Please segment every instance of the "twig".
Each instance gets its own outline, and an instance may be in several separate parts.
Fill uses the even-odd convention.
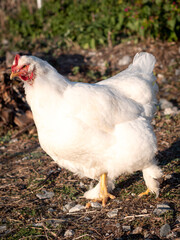
[[[30,123],[30,124],[26,126],[21,130],[17,133],[12,136],[12,138],[15,138],[21,135],[34,125],[34,122]]]
[[[124,217],[123,218],[123,219],[134,218],[143,217],[147,217],[151,215],[149,214],[142,214],[138,215],[132,215]]]
[[[61,171],[62,170],[57,170],[52,172],[46,177],[46,179],[39,183],[38,186],[44,185],[47,181],[47,180],[53,176],[54,174],[55,178],[57,178],[59,174]]]
[[[51,231],[43,224],[44,230],[48,231],[52,236],[59,240],[61,239],[57,236],[57,234]]]
[[[75,240],[82,238],[86,236],[91,236],[89,234],[85,234],[83,235],[72,239]]]

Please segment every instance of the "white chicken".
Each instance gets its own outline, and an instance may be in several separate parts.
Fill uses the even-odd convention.
[[[124,71],[109,79],[94,84],[90,84],[75,82],[71,82],[60,74],[49,64],[45,61],[33,56],[22,56],[16,55],[12,68],[11,79],[17,76],[23,81],[27,100],[31,108],[38,133],[40,143],[45,152],[55,160],[59,166],[66,168],[81,177],[85,176],[92,179],[101,179],[96,187],[85,193],[84,197],[101,201],[104,207],[109,198],[116,198],[109,193],[114,187],[113,182],[117,177],[124,173],[131,173],[135,171],[142,170],[144,179],[148,190],[139,196],[153,192],[158,196],[159,192],[159,184],[158,180],[162,174],[161,170],[157,165],[155,159],[155,154],[157,149],[156,138],[150,122],[153,116],[155,108],[157,87],[153,73],[155,62],[154,56],[148,53],[140,53],[135,56],[132,64]]]

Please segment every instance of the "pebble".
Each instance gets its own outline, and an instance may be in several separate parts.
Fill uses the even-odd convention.
[[[144,209],[140,212],[146,214],[148,212],[147,209]]]
[[[8,45],[9,43],[10,42],[6,39],[2,39],[2,45]]]
[[[1,225],[0,228],[0,233],[2,233],[6,231],[7,230],[7,226],[5,225]]]
[[[163,225],[160,229],[160,236],[162,237],[166,237],[169,233],[171,230],[171,228],[169,224],[167,224]]]
[[[41,195],[41,193],[36,194],[36,196],[40,199],[44,200],[45,199],[50,199],[54,196],[54,192],[49,192],[45,190],[43,190]]]
[[[127,231],[131,231],[131,226],[125,226],[127,225],[123,226],[122,225],[122,230],[126,232]]]
[[[171,108],[167,108],[164,110],[164,114],[167,115],[174,115],[179,113],[180,111],[179,112],[177,107],[173,107]]]
[[[71,202],[69,203],[62,207],[64,208],[62,210],[65,212],[67,212],[76,205],[75,202]]]
[[[163,98],[162,97],[159,101],[160,107],[163,111],[164,110],[168,108],[172,108],[173,106],[173,104],[167,100]]]
[[[131,61],[131,57],[127,55],[124,55],[126,56],[122,56],[124,57],[122,58],[118,61],[118,65],[121,66],[128,65]]]
[[[39,222],[41,223],[35,223],[31,225],[34,227],[42,227],[43,225],[43,223]]]
[[[56,211],[52,208],[49,208],[48,211],[49,212],[53,212]]]
[[[96,202],[91,202],[91,207],[97,208],[101,208],[102,206],[100,203]]]
[[[120,226],[120,223],[117,223],[116,226],[118,228],[120,228],[121,224]]]
[[[11,139],[9,143],[15,143],[19,140],[16,138],[12,139]]]
[[[163,179],[168,180],[173,178],[172,174],[169,174],[163,177],[165,178]]]
[[[157,76],[159,80],[163,83],[166,83],[167,81],[163,74],[158,74]]]
[[[175,239],[177,236],[178,235],[177,232],[173,232],[169,234],[166,236],[168,239]]]
[[[92,218],[86,217],[84,217],[84,221],[90,221],[91,219]]]
[[[108,212],[107,215],[109,218],[113,218],[117,216],[118,212],[118,209],[114,209],[114,210]]]
[[[56,227],[62,223],[66,222],[66,220],[64,219],[49,219],[51,220],[47,220],[46,223],[47,223],[54,226],[55,227]]]
[[[6,148],[7,147],[4,146],[0,147],[0,150],[5,150]]]
[[[175,75],[178,76],[180,75],[180,69],[176,69],[175,71]]]
[[[74,235],[74,231],[72,230],[67,230],[64,235],[64,237],[72,237]]]
[[[85,209],[85,206],[83,206],[79,204],[76,205],[70,209],[69,208],[69,213],[77,212]]]
[[[172,210],[168,204],[167,203],[163,203],[161,204],[157,204],[157,206],[155,210],[154,209],[153,213],[159,216],[169,211],[173,211]]]
[[[140,234],[143,230],[143,228],[141,227],[137,227],[133,230],[132,234]]]

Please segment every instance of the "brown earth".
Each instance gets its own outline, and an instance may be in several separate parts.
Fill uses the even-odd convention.
[[[180,152],[179,138],[180,128],[180,113],[165,114],[163,109],[159,109],[153,121],[154,128],[158,142],[158,148],[157,159],[162,167],[164,174],[161,184],[160,195],[158,199],[151,195],[139,199],[137,195],[146,188],[140,172],[121,176],[115,181],[116,187],[113,193],[117,199],[110,200],[105,208],[91,208],[72,213],[63,211],[63,206],[71,202],[85,206],[86,200],[81,197],[85,191],[89,189],[89,185],[96,182],[85,178],[81,179],[64,169],[59,169],[55,162],[43,152],[39,145],[37,135],[29,109],[24,98],[22,83],[12,83],[9,79],[10,70],[8,65],[8,52],[5,58],[1,58],[0,71],[0,109],[1,113],[0,126],[1,137],[0,142],[0,182],[0,239],[178,239],[178,232],[180,225],[179,220],[178,183]],[[126,55],[132,58],[137,51],[148,51],[155,55],[157,62],[155,69],[160,90],[158,99],[167,99],[177,110],[180,105],[180,87],[179,76],[180,48],[177,43],[147,42],[135,45],[130,42],[118,45],[113,48],[106,48],[95,51],[86,51],[79,49],[73,49],[68,52],[63,52],[59,49],[55,49],[49,54],[45,55],[42,48],[41,53],[35,49],[32,54],[44,58],[57,68],[59,72],[67,76],[73,81],[95,82],[119,72],[126,67],[118,65],[119,59]],[[170,206],[171,210],[159,216],[153,213],[158,203],[166,203]],[[54,193],[53,198],[42,200],[35,195],[43,190]],[[166,223],[170,225],[171,229],[170,235],[163,238],[160,234],[160,228]],[[108,217],[107,212],[117,208],[118,214],[112,218]],[[66,231],[73,230],[68,238]]]

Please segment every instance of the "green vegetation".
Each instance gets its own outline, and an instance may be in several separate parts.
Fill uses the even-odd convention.
[[[180,30],[180,14],[179,1],[163,0],[155,0],[151,1],[147,0],[130,0],[126,1],[120,0],[99,0],[95,1],[87,0],[86,1],[80,0],[76,1],[66,0],[56,1],[58,0],[46,0],[41,10],[34,9],[32,14],[26,5],[22,5],[19,13],[9,14],[7,21],[8,27],[4,32],[4,33],[8,31],[9,38],[16,42],[16,48],[25,49],[30,43],[32,45],[38,42],[43,46],[46,46],[47,42],[53,40],[53,43],[60,47],[68,47],[77,44],[85,49],[108,45],[111,46],[119,43],[127,39],[134,39],[136,42],[141,39],[150,38],[172,41],[178,40],[178,33]],[[14,38],[16,35],[16,40]]]

